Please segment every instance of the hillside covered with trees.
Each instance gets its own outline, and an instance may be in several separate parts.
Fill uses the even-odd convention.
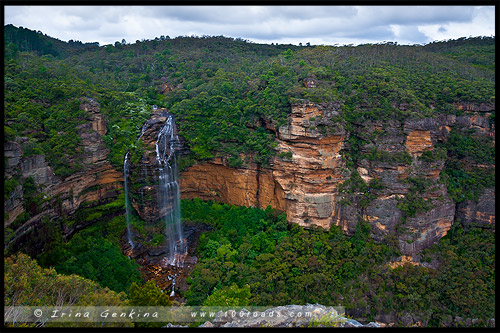
[[[443,163],[439,178],[454,206],[479,204],[485,190],[495,188],[495,39],[490,37],[463,38],[424,45],[370,44],[355,46],[306,46],[257,44],[242,39],[219,36],[161,36],[152,40],[124,41],[102,46],[96,43],[64,42],[28,29],[4,26],[4,142],[18,146],[21,156],[5,155],[4,200],[7,208],[4,218],[5,305],[95,304],[142,305],[153,303],[172,307],[172,301],[141,274],[137,263],[122,252],[126,229],[123,185],[92,185],[68,196],[73,214],[66,217],[63,196],[53,196],[49,186],[11,166],[41,156],[53,172],[54,183],[63,184],[88,171],[90,165],[80,157],[88,151],[84,128],[94,114],[83,106],[84,101],[98,102],[99,112],[106,121],[101,151],[121,182],[125,154],[130,151],[136,163],[147,147],[137,139],[154,106],[173,112],[186,150],[180,161],[181,172],[198,163],[220,157],[230,169],[256,164],[265,170],[276,157],[286,160],[292,156],[277,156],[277,128],[287,125],[294,102],[339,103],[339,112],[332,121],[349,133],[342,156],[349,177],[341,189],[347,196],[358,192],[359,206],[374,200],[373,195],[385,189],[377,180],[366,183],[357,172],[362,160],[407,165],[413,158],[406,153],[377,150],[377,138],[389,135],[386,127],[367,133],[360,124],[383,123],[401,129],[405,121],[460,117],[470,112],[461,105],[494,105],[487,118],[489,135],[479,135],[472,129],[450,128],[447,138],[417,158],[419,163]],[[286,215],[274,209],[236,206],[197,199],[182,201],[182,220],[211,226],[213,230],[202,234],[197,251],[199,259],[187,282],[189,289],[181,295],[186,305],[274,305],[314,303],[344,306],[355,319],[385,321],[401,326],[490,326],[495,314],[495,253],[494,222],[488,225],[461,223],[458,219],[443,238],[417,255],[418,264],[389,265],[402,255],[393,237],[379,243],[371,238],[369,221],[357,221],[354,235],[346,235],[339,226],[327,230],[290,224]],[[411,174],[405,182],[409,195],[397,203],[403,223],[419,213],[431,210],[421,194],[434,183],[423,177]],[[335,133],[336,127],[312,120],[313,130],[328,134]],[[47,285],[64,291],[58,298]],[[28,228],[35,222],[42,226],[39,232]],[[89,195],[99,191],[99,198]]]

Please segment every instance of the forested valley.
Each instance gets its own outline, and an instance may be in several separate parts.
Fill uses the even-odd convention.
[[[223,36],[160,36],[152,40],[120,41],[107,45],[74,41],[64,42],[35,31],[10,25],[4,26],[4,305],[46,305],[269,306],[312,303],[345,307],[348,315],[361,322],[378,321],[400,326],[448,327],[465,326],[490,327],[495,316],[495,223],[469,223],[458,214],[444,236],[415,254],[412,262],[405,262],[399,239],[405,239],[407,248],[418,238],[408,227],[413,218],[424,215],[445,200],[440,192],[430,199],[422,194],[435,185],[443,190],[457,212],[473,206],[480,213],[485,199],[495,186],[495,39],[491,37],[464,38],[421,45],[400,45],[393,43],[338,46],[267,45]],[[246,207],[216,200],[181,198],[181,222],[204,227],[195,250],[197,261],[175,299],[142,273],[139,263],[124,252],[128,224],[125,209],[127,201],[123,183],[124,157],[129,151],[132,163],[138,163],[150,148],[138,138],[155,109],[164,109],[175,116],[178,133],[184,148],[178,159],[180,176],[194,166],[219,159],[232,171],[256,165],[262,171],[276,165],[276,161],[292,161],[292,154],[278,150],[277,129],[288,125],[293,105],[304,103],[338,103],[336,114],[326,121],[309,117],[311,130],[325,136],[341,133],[336,126],[343,126],[345,143],[340,153],[346,180],[338,187],[344,199],[339,204],[362,211],[352,223],[352,233],[333,223],[329,228],[292,224],[284,211],[271,207]],[[382,168],[409,166],[424,169],[439,165],[440,171],[433,179],[414,173],[401,180],[407,196],[397,197],[398,231],[375,240],[366,208],[385,193],[387,185],[376,177],[367,182],[361,171],[369,162]],[[446,136],[416,158],[403,150],[380,149],[376,143],[409,120],[424,123],[429,119],[459,119],[476,111],[474,105],[494,105],[482,114],[488,135],[472,127],[449,126]],[[136,206],[129,223],[137,230],[147,225]],[[362,124],[376,124],[380,127],[367,133]],[[159,328],[167,323],[148,323]],[[139,328],[145,323],[129,324]]]

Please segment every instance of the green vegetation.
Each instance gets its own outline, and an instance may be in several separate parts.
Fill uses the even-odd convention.
[[[477,201],[484,188],[493,187],[495,186],[495,173],[494,168],[483,169],[481,168],[474,168],[470,170],[461,169],[460,163],[449,162],[446,166],[447,167],[441,174],[442,179],[446,182],[448,189],[448,193],[453,200],[458,203],[467,200],[472,200]]]
[[[448,157],[446,161],[445,168],[441,173],[441,177],[446,184],[450,197],[457,203],[466,200],[472,200],[477,201],[484,188],[495,187],[495,147],[493,142],[490,138],[475,134],[473,130],[464,131],[460,131],[454,128],[450,133],[449,140],[439,146],[447,151]]]
[[[383,244],[375,244],[369,237],[369,226],[361,222],[355,236],[351,239],[344,235],[337,227],[333,227],[329,232],[319,229],[306,230],[296,224],[288,225],[285,217],[269,207],[265,210],[224,205],[216,203],[207,203],[195,199],[182,202],[183,217],[188,220],[202,222],[215,226],[217,230],[202,235],[199,248],[200,259],[190,279],[191,285],[186,295],[189,305],[222,303],[226,302],[242,304],[259,305],[303,304],[308,303],[335,304],[343,303],[340,298],[344,291],[344,283],[357,276],[370,266],[384,263],[397,252]],[[249,287],[250,295],[246,291]]]
[[[25,181],[23,185],[23,203],[25,211],[29,214],[30,217],[35,215],[39,213],[41,206],[45,200],[43,199],[44,194],[40,192],[35,183],[33,177],[28,177]]]
[[[169,298],[167,294],[162,292],[162,290],[157,287],[153,281],[147,281],[144,285],[140,286],[137,283],[133,282],[130,287],[129,302],[130,305],[139,306],[172,306],[172,303]],[[168,323],[156,322],[136,322],[134,326],[139,328],[154,327],[161,327],[166,325]]]
[[[391,313],[401,316],[408,312],[430,326],[440,326],[449,321],[448,317],[478,318],[477,326],[484,326],[487,320],[494,317],[494,276],[495,264],[494,233],[490,230],[471,227],[466,231],[457,223],[441,241],[422,253],[422,261],[438,264],[437,270],[408,264],[392,269],[385,264],[399,254],[386,245],[376,244],[369,238],[369,225],[360,221],[353,237],[346,236],[335,226],[329,231],[314,229],[306,230],[296,225],[287,224],[283,216],[269,208],[265,210],[224,205],[195,200],[182,202],[186,219],[211,224],[217,229],[203,235],[198,249],[200,260],[188,281],[191,287],[186,294],[188,305],[222,306],[227,305],[270,305],[317,303],[344,305],[348,310],[357,309],[358,316],[372,321],[378,314]],[[52,269],[42,269],[30,258],[22,254],[5,259],[6,304],[52,304],[57,300],[49,297],[68,297],[70,304],[125,304],[127,296],[99,287],[96,283],[74,275],[59,275]],[[141,287],[133,281],[129,289],[128,304],[141,305],[170,305],[168,299],[151,281]],[[55,294],[50,292],[55,284],[68,291]]]
[[[175,113],[180,134],[190,151],[181,161],[181,169],[196,162],[222,156],[230,167],[240,167],[252,162],[266,168],[276,152],[276,130],[287,123],[292,104],[306,101],[339,103],[338,112],[327,125],[318,118],[311,119],[311,128],[328,135],[343,127],[348,134],[343,154],[350,177],[340,188],[348,202],[356,196],[362,210],[386,187],[378,177],[366,184],[357,171],[360,160],[370,163],[413,164],[446,163],[440,177],[455,203],[478,199],[484,188],[494,187],[494,138],[452,127],[449,136],[414,161],[407,152],[389,152],[376,147],[378,138],[387,134],[385,125],[403,129],[405,121],[446,115],[458,118],[465,113],[457,103],[495,104],[495,38],[466,38],[420,46],[403,46],[392,43],[337,47],[323,46],[264,45],[226,37],[161,37],[129,44],[123,41],[101,47],[97,43],[63,42],[37,32],[7,25],[4,32],[4,139],[20,143],[24,158],[44,155],[57,177],[64,178],[82,170],[83,136],[91,132],[88,124],[96,111],[103,115],[107,125],[103,139],[109,151],[107,159],[121,172],[125,153],[129,151],[135,164],[146,149],[137,138],[154,104]],[[371,225],[360,219],[353,237],[346,236],[334,225],[329,231],[287,224],[286,216],[270,208],[263,210],[195,201],[182,201],[183,219],[211,225],[216,229],[200,236],[199,260],[189,281],[190,288],[185,294],[189,305],[274,305],[315,303],[340,305],[357,310],[360,316],[372,321],[378,314],[410,312],[431,326],[443,326],[452,315],[479,319],[478,327],[494,316],[494,232],[473,227],[464,231],[457,223],[441,241],[422,253],[422,259],[438,268],[407,265],[393,269],[385,265],[399,255],[393,236],[378,245],[369,237]],[[119,243],[125,229],[123,193],[116,201],[84,202],[74,215],[54,220],[44,217],[34,240],[45,243],[45,249],[37,258],[44,269],[26,255],[18,254],[5,259],[5,305],[40,305],[65,304],[108,305],[121,304],[170,306],[170,300],[151,282],[142,285],[137,265],[121,253]],[[24,210],[5,231],[6,244],[24,223],[50,205],[60,209],[61,199],[49,197],[30,177],[23,177],[20,170],[5,179],[4,195],[7,200],[21,184]],[[397,204],[405,219],[432,208],[432,203],[422,197],[432,184],[421,176],[408,177],[409,194]],[[86,226],[65,243],[60,230],[77,226]],[[132,225],[139,233],[149,231],[143,222],[133,216]],[[364,125],[378,122],[383,127],[368,134]],[[99,103],[97,110],[84,111],[82,103]],[[151,245],[161,244],[164,240],[159,236],[144,241]],[[290,150],[277,156],[285,161],[294,157]],[[315,88],[308,88],[304,82],[312,78]],[[496,112],[491,111],[488,119],[494,125]]]
[[[472,64],[483,69],[495,70],[495,49],[494,45],[490,43],[488,38],[468,38],[462,37],[455,40],[450,40],[430,43],[424,47],[424,50],[434,52],[438,52],[451,58]]]
[[[98,47],[98,43],[83,43],[79,41],[70,40],[68,43],[48,36],[39,31],[34,31],[21,27],[17,28],[10,24],[4,26],[4,35],[6,47],[5,52],[6,57],[11,57],[17,55],[18,52],[33,52],[39,56],[50,55],[56,57],[65,55],[71,52],[81,52],[82,50],[95,49]]]
[[[127,149],[137,149],[135,140],[152,104],[165,107],[178,116],[180,133],[186,140],[191,152],[190,159],[203,160],[219,155],[228,159],[234,167],[250,161],[239,159],[242,153],[265,167],[274,153],[274,134],[263,125],[285,126],[291,104],[305,99],[315,102],[341,101],[341,116],[348,127],[367,120],[404,120],[408,118],[430,116],[440,113],[459,113],[453,102],[494,102],[494,56],[494,38],[472,38],[425,46],[401,46],[393,43],[340,47],[326,46],[306,47],[256,44],[243,40],[224,37],[179,37],[172,39],[166,36],[129,44],[123,41],[103,47],[73,41],[65,43],[34,32],[9,26],[4,33],[6,40],[5,85],[6,113],[5,131],[10,137],[27,136],[31,139],[32,151],[45,153],[60,175],[65,176],[78,169],[78,164],[70,158],[78,153],[78,139],[75,129],[85,117],[85,113],[78,109],[79,97],[93,98],[101,104],[102,111],[108,118],[106,141],[110,150],[110,160],[118,167]],[[485,54],[481,60],[471,60],[469,55],[476,48]],[[304,87],[304,79],[315,79],[315,88]],[[23,129],[26,122],[32,125],[29,133]]]
[[[410,177],[404,181],[410,184],[409,192],[403,198],[398,200],[398,204],[397,206],[401,211],[403,215],[403,224],[407,217],[414,217],[418,213],[422,213],[427,211],[433,208],[431,200],[423,197],[424,191],[429,191],[432,185],[433,185],[432,181],[421,176],[417,177]]]
[[[495,292],[495,236],[492,230],[473,227],[466,230],[457,222],[440,242],[435,244],[430,248],[423,251],[422,256],[431,258],[442,263],[436,273],[436,281],[427,284],[425,288],[420,290],[420,294],[431,294],[437,299],[437,303],[431,302],[426,304],[432,304],[430,325],[439,326],[449,316],[460,316],[466,318],[479,318],[481,323],[477,326],[484,325],[485,320],[494,317]]]
[[[139,286],[136,282],[133,282],[130,287],[130,305],[143,306],[171,306],[172,304],[166,293],[162,293],[160,289],[156,287],[153,281],[147,281],[143,286]]]
[[[422,153],[422,154],[419,158],[419,160],[430,163],[445,160],[447,156],[447,150],[441,147],[439,147],[432,150],[427,150]]]
[[[124,293],[117,293],[107,288],[104,288],[95,282],[77,275],[67,275],[59,274],[53,269],[45,269],[39,266],[37,262],[25,254],[19,253],[4,259],[4,302],[5,306],[58,306],[62,305],[73,306],[119,306],[128,304]],[[97,322],[95,323],[84,323],[78,324],[72,323],[72,326],[124,326],[124,324],[110,323],[105,324]],[[35,324],[25,323],[18,323],[14,326],[35,327]],[[47,326],[59,326],[62,324],[49,324]],[[12,323],[6,323],[6,326],[12,326]]]
[[[454,128],[449,135],[448,141],[445,145],[449,155],[457,159],[469,159],[478,164],[495,164],[495,148],[493,142],[489,138],[482,135],[473,135],[475,134],[473,129],[465,131],[460,131]]]
[[[293,152],[291,151],[285,151],[287,152],[282,152],[277,156],[280,158],[284,160],[291,160],[293,156]]]
[[[118,216],[109,221],[104,221],[93,225],[76,233],[68,242],[53,242],[49,250],[39,256],[38,260],[43,267],[53,267],[58,273],[67,274],[76,274],[94,281],[117,292],[128,292],[132,283],[141,283],[141,277],[139,271],[139,266],[131,259],[122,254],[119,244],[121,236],[126,228],[124,216]]]
[[[231,286],[223,288],[219,290],[215,289],[213,293],[203,302],[203,305],[208,306],[242,306],[249,305],[249,301],[251,296],[250,287],[249,285],[245,285],[243,288],[239,288],[234,282]]]
[[[372,179],[368,184],[363,180],[356,169],[352,169],[350,177],[344,182],[338,186],[339,192],[347,195],[352,198],[357,196],[359,200],[359,205],[361,209],[365,209],[369,204],[373,200],[377,198],[377,193],[378,193],[385,188],[385,186],[380,179],[376,178]],[[344,198],[340,203],[344,204],[353,205],[348,198]]]
[[[24,305],[43,305],[47,306],[60,304],[73,305],[82,305],[91,304],[93,300],[95,305],[125,305],[125,294],[112,291],[107,288],[100,287],[97,283],[76,275],[65,275],[57,274],[54,269],[46,269],[39,266],[37,262],[24,254],[20,253],[4,259],[5,299],[5,306]]]
[[[134,281],[127,290],[129,296],[123,291],[118,293],[91,280],[75,274],[68,275],[57,271],[53,268],[43,268],[38,265],[37,261],[22,253],[18,253],[4,259],[4,301],[5,306],[122,306],[130,305],[135,306],[171,306],[172,304],[167,295],[163,293],[151,280],[140,286]],[[108,326],[128,327],[132,326],[139,327],[158,327],[166,323],[106,323],[94,322],[66,323],[48,322],[45,327],[84,326],[93,326],[97,327]],[[110,269],[115,269],[124,262],[119,262],[116,266],[112,263],[102,264],[101,268]],[[35,327],[35,324],[17,323],[13,325],[8,322],[6,326],[27,327]],[[129,274],[123,271],[119,274]]]
[[[383,150],[377,150],[376,148],[372,148],[369,153],[368,153],[361,156],[371,161],[377,161],[391,163],[408,164],[412,164],[412,158],[410,154],[406,151],[400,152],[390,152]]]
[[[107,116],[108,122],[107,132],[103,139],[110,150],[108,157],[109,161],[119,170],[123,170],[123,166],[125,154],[130,151],[131,163],[137,163],[144,153],[143,141],[137,140],[140,135],[143,124],[149,119],[151,110],[142,99],[133,93],[127,93],[117,94],[113,92],[102,96],[100,100],[103,113]]]
[[[466,231],[457,223],[441,241],[422,253],[422,259],[438,264],[436,269],[408,264],[390,269],[386,263],[398,256],[397,251],[386,245],[374,243],[369,236],[370,226],[360,220],[353,238],[346,236],[335,226],[329,231],[312,228],[307,230],[294,224],[287,224],[284,216],[269,208],[265,210],[232,206],[194,199],[182,201],[184,219],[210,224],[215,227],[214,231],[202,235],[198,252],[201,258],[189,280],[190,288],[186,294],[188,305],[255,305],[264,306],[315,303],[344,305],[348,312],[356,308],[357,317],[372,321],[379,315],[393,313],[401,318],[406,313],[410,313],[428,326],[438,327],[447,323],[449,315],[479,319],[477,326],[485,326],[487,321],[494,317],[495,263],[494,231],[471,227]],[[414,186],[418,188],[421,183],[417,180]]]

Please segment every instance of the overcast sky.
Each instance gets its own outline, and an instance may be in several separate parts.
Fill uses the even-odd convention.
[[[401,44],[425,44],[432,41],[474,36],[494,36],[495,26],[495,6],[490,6],[5,6],[5,23],[41,31],[45,34],[66,41],[71,39],[86,42],[98,42],[103,45],[125,40],[129,43],[144,39],[153,39],[162,35],[171,37],[196,35],[223,36],[246,39],[257,43],[304,44],[309,42],[313,45],[334,45],[370,43],[389,41]]]

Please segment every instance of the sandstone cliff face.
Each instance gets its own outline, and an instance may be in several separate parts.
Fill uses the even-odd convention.
[[[406,121],[402,124],[395,121],[357,123],[357,133],[347,133],[341,123],[336,122],[340,104],[315,104],[306,102],[292,106],[289,125],[276,129],[266,126],[277,134],[277,156],[273,158],[269,168],[261,169],[256,165],[250,164],[237,169],[231,168],[220,158],[194,165],[181,173],[181,191],[184,198],[201,198],[239,205],[252,206],[264,208],[268,205],[286,212],[289,221],[304,226],[319,226],[327,229],[336,224],[349,234],[354,233],[359,218],[371,224],[371,236],[378,241],[384,241],[389,236],[395,236],[404,255],[412,255],[433,244],[447,233],[455,219],[455,204],[448,196],[446,186],[440,182],[440,173],[444,167],[444,158],[429,163],[419,159],[423,152],[434,149],[437,142],[445,140],[453,126],[475,129],[479,134],[494,136],[494,126],[490,126],[488,112],[494,108],[490,105],[473,106],[468,104],[456,107],[474,111],[462,116],[442,115],[436,117]],[[366,184],[377,178],[384,188],[370,193],[376,195],[368,204],[360,202],[365,194],[358,192],[347,194],[339,191],[339,186],[351,176],[342,157],[343,151],[348,151],[347,138],[351,135],[366,135],[372,135],[372,142],[359,147],[364,154],[374,148],[389,154],[409,154],[410,160],[383,161],[363,158],[358,161],[355,169]],[[428,179],[430,185],[419,195],[430,204],[430,209],[405,218],[397,204],[409,194],[411,186],[408,177]],[[488,191],[481,199],[480,205],[464,204],[459,209],[466,222],[474,218],[484,221],[494,221],[494,211],[490,204],[495,192]],[[383,136],[374,132],[382,130]],[[328,129],[320,132],[319,128]]]
[[[334,134],[324,135],[315,130],[318,124],[328,123],[333,116],[338,115],[338,105],[320,106],[311,103],[293,106],[289,124],[277,130],[277,155],[271,162],[269,168],[261,169],[253,163],[238,169],[231,168],[225,165],[222,158],[193,166],[184,171],[181,176],[181,193],[186,198],[197,197],[240,205],[260,207],[264,208],[270,205],[275,208],[286,212],[289,221],[304,226],[315,225],[328,228],[332,222],[338,184],[345,179],[341,169],[343,165],[342,157],[339,153],[343,146],[345,132],[341,125]]]
[[[100,106],[95,100],[83,98],[81,102],[80,108],[88,112],[87,122],[79,127],[77,131],[82,140],[81,145],[84,151],[75,158],[82,164],[82,169],[66,178],[56,176],[43,155],[23,156],[22,144],[27,138],[17,138],[15,142],[4,142],[4,152],[6,160],[5,178],[18,177],[23,180],[29,177],[33,178],[35,185],[39,187],[46,200],[38,210],[40,212],[26,221],[21,225],[12,225],[16,218],[24,211],[23,202],[23,188],[22,181],[4,202],[5,215],[4,220],[4,228],[10,228],[14,227],[13,234],[4,246],[14,251],[21,249],[30,253],[38,253],[54,233],[54,229],[60,229],[65,237],[77,230],[83,228],[86,224],[64,225],[56,225],[54,221],[62,217],[70,219],[77,209],[84,203],[89,207],[96,206],[114,200],[122,190],[123,175],[112,167],[110,163],[106,158],[108,151],[102,138],[106,131],[106,120],[100,112]]]
[[[222,157],[191,166],[181,173],[180,184],[182,198],[198,198],[239,205],[265,208],[269,205],[286,213],[289,221],[306,227],[317,226],[328,229],[333,225],[340,226],[347,234],[353,234],[360,218],[371,225],[371,236],[378,241],[385,241],[390,237],[395,238],[403,255],[412,255],[431,245],[445,235],[456,219],[465,224],[475,223],[485,225],[494,225],[494,189],[485,190],[478,203],[466,201],[455,207],[440,179],[440,174],[444,167],[444,158],[427,163],[419,158],[425,151],[432,151],[438,142],[446,140],[453,126],[472,129],[480,135],[495,136],[494,124],[490,125],[489,116],[494,106],[465,104],[456,106],[468,111],[463,116],[439,115],[434,118],[414,119],[400,123],[394,120],[358,123],[354,133],[348,133],[340,119],[340,103],[317,104],[305,102],[292,106],[288,125],[278,128],[266,123],[266,129],[276,134],[276,155],[265,169],[252,162],[235,169],[230,167]],[[21,225],[16,225],[7,245],[14,250],[29,246],[27,242],[35,240],[29,247],[35,251],[43,247],[43,238],[54,226],[46,222],[61,216],[70,218],[83,203],[88,206],[99,205],[115,199],[122,190],[123,175],[114,169],[106,159],[108,152],[102,139],[106,129],[106,120],[100,112],[99,104],[89,99],[83,99],[80,107],[88,112],[88,122],[78,128],[84,152],[77,157],[84,164],[81,170],[63,179],[56,176],[43,155],[23,156],[22,144],[27,139],[21,138],[4,144],[6,163],[5,177],[31,177],[47,198],[39,213]],[[143,128],[142,140],[147,148],[138,165],[131,165],[131,202],[141,218],[148,222],[154,222],[161,214],[156,206],[155,171],[155,142],[165,119],[164,109],[157,109]],[[411,193],[411,179],[416,177],[427,179],[430,183],[419,195],[431,204],[428,210],[406,217],[397,205]],[[16,187],[5,200],[4,226],[8,229],[23,211],[23,184]],[[343,156],[349,151],[348,138],[353,135],[370,137],[369,143],[365,143],[359,147],[362,157],[349,169]],[[352,177],[352,172],[357,172],[371,192],[352,191],[348,193],[341,190],[341,185]],[[387,154],[409,154],[409,159],[381,160],[366,158],[366,154],[374,150]],[[62,225],[58,226],[66,236],[85,226],[87,221],[72,226]],[[376,179],[383,187],[372,191],[370,183]],[[179,135],[181,155],[187,147]],[[368,203],[364,198],[368,195],[372,196]]]
[[[483,193],[478,202],[474,202],[470,200],[467,200],[457,205],[457,221],[466,226],[473,224],[490,227],[494,227],[495,221],[495,188],[488,188]]]

